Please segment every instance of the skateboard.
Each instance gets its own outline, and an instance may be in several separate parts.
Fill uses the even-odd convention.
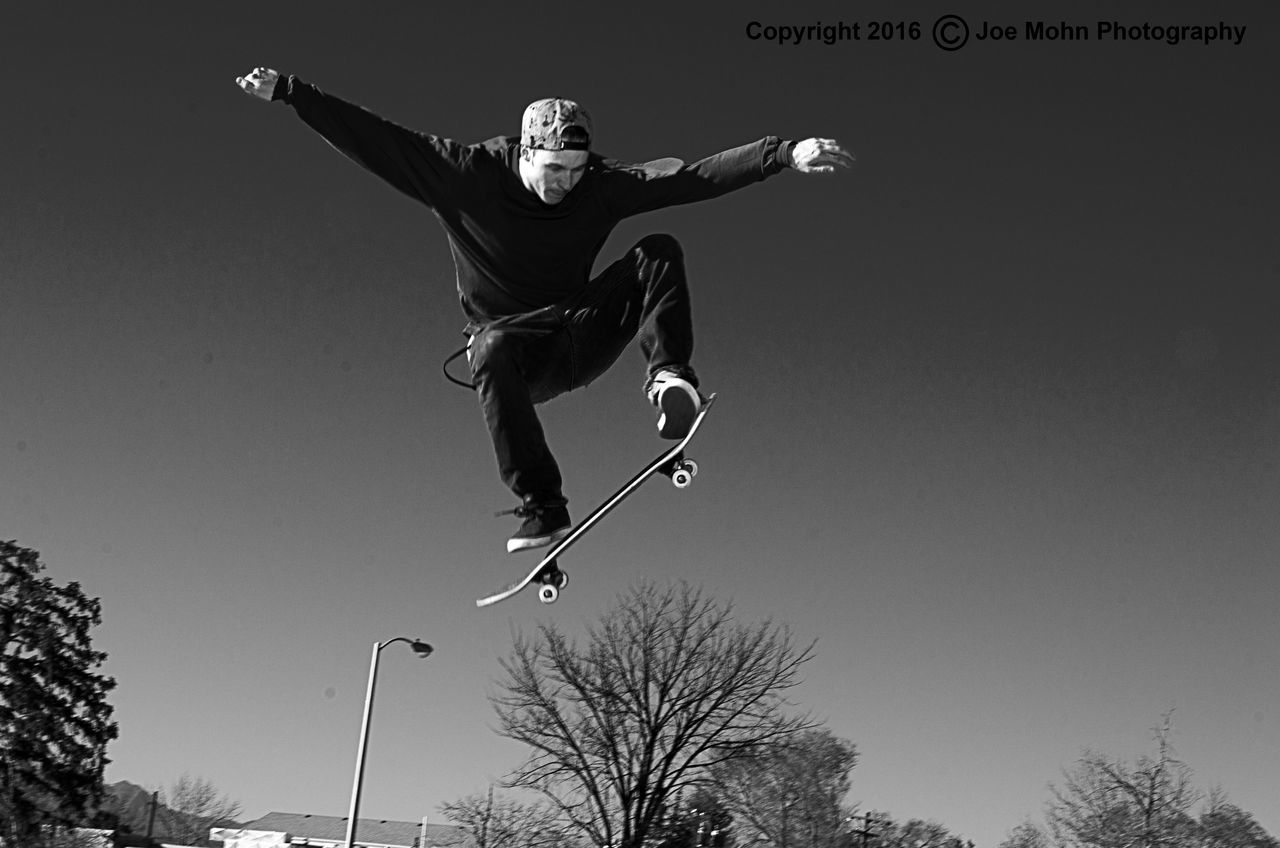
[[[476,606],[483,607],[497,603],[513,596],[531,584],[538,584],[538,599],[545,604],[555,603],[568,581],[568,574],[559,568],[557,559],[646,480],[657,473],[668,477],[676,488],[683,489],[689,487],[698,472],[697,462],[684,456],[684,450],[692,439],[717,397],[713,394],[707,399],[684,438],[653,460],[573,528],[569,534],[555,544],[526,576],[496,593],[477,599]]]

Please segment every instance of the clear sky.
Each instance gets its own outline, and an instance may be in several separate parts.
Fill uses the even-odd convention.
[[[398,645],[383,653],[362,811],[412,821],[503,776],[523,752],[495,735],[487,698],[513,634],[549,616],[574,633],[639,577],[697,582],[753,620],[772,616],[819,643],[798,700],[861,750],[850,800],[900,816],[931,818],[987,847],[1042,809],[1054,782],[1087,745],[1128,759],[1149,748],[1149,728],[1173,707],[1176,745],[1204,788],[1215,785],[1280,834],[1280,294],[1280,129],[1274,103],[1280,24],[1274,4],[857,4],[805,1],[696,8],[557,4],[281,3],[6,4],[0,15],[0,68],[7,92],[0,155],[0,535],[41,551],[55,580],[79,580],[105,607],[96,645],[109,652],[120,731],[107,777],[157,787],[186,771],[209,778],[255,817],[271,810],[345,815],[371,644],[400,634],[429,640],[438,652],[424,663]],[[475,398],[443,380],[438,364],[462,339],[448,248],[434,217],[336,154],[286,107],[246,98],[233,80],[258,64],[291,72],[406,125],[469,142],[514,132],[525,104],[555,93],[593,109],[599,150],[622,160],[702,156],[768,135],[837,137],[858,155],[856,169],[826,178],[787,173],[722,199],[627,221],[604,248],[601,267],[647,232],[672,232],[684,243],[694,294],[699,375],[721,397],[694,450],[703,471],[688,491],[650,483],[562,561],[574,580],[558,605],[542,608],[530,594],[482,611],[472,601],[529,564],[503,553],[513,500],[499,481]],[[660,449],[632,351],[602,381],[543,409],[574,513],[580,516]],[[1248,27],[1240,45],[1098,40],[1095,21]],[[748,38],[750,24],[863,23],[860,41],[779,45]],[[1028,42],[1025,20],[1086,24],[1089,41]],[[932,23],[945,13],[965,17],[974,40],[951,53],[933,43]],[[868,21],[921,21],[919,40],[868,42]],[[977,41],[982,21],[1016,26],[1016,41]]]

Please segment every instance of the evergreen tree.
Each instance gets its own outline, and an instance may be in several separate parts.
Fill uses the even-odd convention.
[[[96,672],[107,656],[91,647],[90,629],[100,623],[100,602],[86,597],[75,581],[61,587],[39,573],[45,569],[37,552],[0,541],[0,840],[4,845],[34,848],[48,843],[59,830],[87,822],[101,802],[107,743],[118,735],[106,697],[116,682]]]

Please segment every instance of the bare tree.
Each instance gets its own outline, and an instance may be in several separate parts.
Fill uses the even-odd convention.
[[[997,848],[1051,848],[1051,843],[1046,832],[1028,819],[1012,830],[1005,840],[1001,842]]]
[[[233,824],[241,809],[239,803],[220,793],[212,782],[202,777],[193,777],[185,773],[170,785],[167,792],[160,790],[159,798],[157,830],[188,845],[200,844],[207,840],[211,828]]]
[[[440,806],[441,813],[453,823],[467,829],[471,834],[475,848],[538,848],[542,846],[563,846],[568,841],[565,829],[555,810],[539,804],[523,804],[509,798],[496,798],[491,786],[486,795],[473,794]]]
[[[962,838],[952,833],[943,825],[935,821],[915,818],[898,823],[889,813],[876,811],[868,814],[875,823],[875,835],[871,838],[869,843],[872,848],[973,848],[973,842]]]
[[[1196,823],[1190,810],[1203,796],[1191,785],[1191,768],[1174,757],[1170,741],[1171,715],[1166,713],[1161,726],[1153,729],[1156,751],[1154,756],[1142,755],[1133,766],[1094,752],[1086,752],[1073,770],[1067,773],[1063,787],[1052,787],[1053,800],[1049,806],[1047,818],[1052,832],[1059,843],[1070,848],[1159,848],[1194,844]]]
[[[598,846],[639,848],[669,810],[676,793],[709,781],[709,768],[784,739],[812,726],[808,718],[784,715],[785,693],[798,684],[800,667],[812,657],[812,647],[795,648],[788,628],[767,622],[749,626],[734,622],[731,605],[718,605],[687,585],[663,590],[649,584],[633,589],[588,628],[586,643],[579,647],[550,623],[540,626],[534,638],[517,637],[513,655],[502,663],[507,679],[492,700],[500,720],[500,734],[528,745],[531,754],[509,779],[509,785],[537,790],[574,826]]]
[[[1013,831],[998,848],[1196,848],[1280,848],[1280,842],[1266,832],[1250,814],[1228,802],[1224,791],[1215,788],[1206,795],[1192,785],[1192,769],[1173,755],[1171,711],[1163,716],[1161,724],[1152,730],[1156,752],[1139,757],[1132,765],[1088,750],[1066,775],[1064,785],[1050,787],[1053,797],[1046,810],[1047,832],[1028,821]],[[1204,800],[1198,817],[1191,809]]]
[[[842,803],[850,785],[850,773],[858,760],[855,746],[822,728],[801,733],[762,748],[751,755],[718,765],[712,771],[718,796],[735,819],[738,839],[745,843],[764,842],[778,847],[845,848],[849,839],[848,821],[853,811]]]
[[[1280,848],[1280,841],[1266,832],[1249,813],[1228,802],[1225,793],[1220,789],[1214,789],[1209,794],[1207,804],[1200,818],[1200,848]]]

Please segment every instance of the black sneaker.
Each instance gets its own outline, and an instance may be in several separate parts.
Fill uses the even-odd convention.
[[[507,541],[507,549],[509,553],[546,546],[562,539],[569,533],[571,526],[566,500],[562,497],[544,498],[528,495],[523,505],[510,512],[524,519],[518,531]]]

